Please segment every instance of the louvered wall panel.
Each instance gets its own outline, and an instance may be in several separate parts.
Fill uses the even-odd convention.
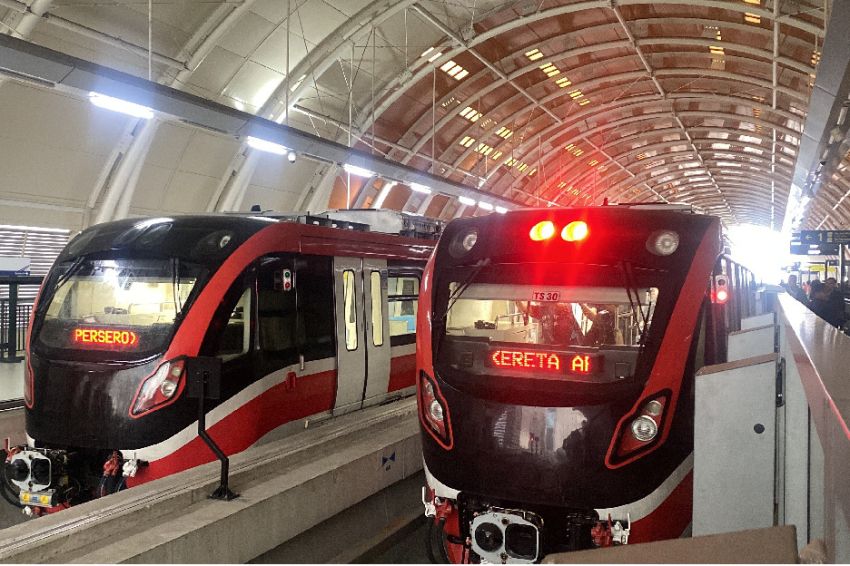
[[[7,226],[0,226],[0,257],[22,257],[30,259],[30,270],[31,275],[45,276],[56,258],[68,241],[69,237],[69,231],[48,230],[31,227]],[[37,292],[37,288],[33,286],[22,286],[19,291],[19,300],[23,303],[32,302]],[[4,284],[0,289],[0,300],[8,299],[8,289]]]

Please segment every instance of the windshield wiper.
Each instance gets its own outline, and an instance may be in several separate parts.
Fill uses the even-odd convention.
[[[488,257],[480,260],[475,264],[471,272],[457,285],[448,298],[446,307],[442,314],[435,319],[439,322],[441,330],[436,344],[434,348],[434,355],[439,351],[446,333],[445,324],[449,313],[456,302],[481,271],[484,267],[488,266],[491,262],[490,258]]]
[[[641,308],[639,291],[637,287],[631,263],[623,260],[619,265],[623,273],[627,295],[632,312],[638,312],[642,323],[642,330],[639,343],[639,346],[642,350],[645,345],[649,329],[649,318],[648,311],[651,306],[651,303],[647,305],[647,313]],[[634,293],[634,298],[631,294]]]
[[[182,311],[182,307],[179,295],[179,285],[180,281],[179,270],[179,258],[172,258],[172,285],[173,301],[175,308],[175,317],[179,316]]]
[[[53,296],[57,290],[73,276],[80,269],[86,257],[81,255],[76,258],[71,264],[66,272],[61,275],[50,289],[46,289],[46,292],[44,296],[40,298],[37,310],[37,313],[42,313],[47,307],[51,301]]]
[[[461,281],[448,298],[446,309],[438,319],[443,323],[451,309],[463,293],[478,275],[482,269],[490,264],[490,257],[478,261],[475,265],[473,269],[462,282]]]

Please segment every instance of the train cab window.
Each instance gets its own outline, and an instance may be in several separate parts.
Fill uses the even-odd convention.
[[[393,345],[409,344],[415,342],[416,321],[420,280],[419,276],[404,274],[391,274],[388,279],[388,309],[391,343]]]
[[[467,288],[462,297],[451,304],[447,317],[446,335],[450,337],[472,337],[485,338],[490,341],[540,345],[601,347],[620,346],[638,347],[650,326],[658,295],[657,287],[632,290],[631,296],[624,288],[610,287],[573,287],[555,288],[548,292],[540,292],[531,287],[500,285],[473,285]]]
[[[249,352],[250,348],[251,296],[251,289],[247,288],[243,292],[236,305],[231,312],[220,336],[215,355],[227,361]]]
[[[293,281],[291,260],[279,258],[262,258],[257,278],[257,310],[260,347],[266,357],[292,362],[297,355],[296,348],[296,334],[297,304]]]
[[[371,312],[372,340],[374,346],[382,346],[384,342],[383,333],[383,305],[381,287],[381,276],[380,271],[371,271],[370,278],[371,300]]]
[[[218,306],[204,338],[200,351],[201,355],[219,357],[225,362],[236,359],[250,352],[252,341],[252,333],[254,313],[253,284],[254,272],[249,269],[231,285]]]
[[[345,320],[345,342],[347,351],[352,351],[356,350],[358,346],[356,305],[355,292],[355,278],[354,271],[346,269],[343,273],[343,309]]]

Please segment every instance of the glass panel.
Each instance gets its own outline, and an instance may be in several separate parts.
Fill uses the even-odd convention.
[[[299,320],[299,353],[303,355],[306,361],[328,358],[336,355],[336,334],[334,310],[334,293],[332,257],[300,256],[296,260],[296,289],[298,302]]]
[[[447,336],[466,336],[487,337],[490,341],[567,346],[637,346],[651,322],[658,291],[657,287],[633,290],[631,303],[625,288],[572,287],[547,291],[548,298],[557,300],[521,300],[533,294],[520,286],[494,285],[472,285],[463,295],[475,298],[461,298],[452,305],[448,313],[446,330]],[[635,300],[635,290],[640,303]]]
[[[345,270],[343,273],[343,303],[345,327],[345,337],[346,347],[348,351],[356,350],[358,346],[357,325],[357,319],[355,293],[355,278],[353,270]]]
[[[272,359],[289,361],[296,351],[296,293],[292,290],[283,290],[281,284],[283,280],[283,272],[288,271],[291,264],[283,260],[273,258],[265,260],[258,274],[257,288],[258,326],[261,349]]]
[[[388,311],[391,337],[414,334],[416,329],[416,317],[418,308],[419,278],[411,275],[404,276],[389,276],[388,281]]]
[[[383,346],[383,327],[382,323],[383,319],[382,304],[383,303],[381,289],[381,277],[379,271],[372,271],[370,276],[371,298],[371,309],[372,337],[374,346]]]
[[[44,322],[38,337],[39,342],[48,347],[151,352],[163,349],[178,316],[186,303],[202,271],[199,266],[167,259],[149,260],[114,259],[110,260],[83,260],[60,267],[54,289],[46,291]]]
[[[251,288],[244,291],[229,317],[220,339],[215,355],[226,361],[248,352],[250,348]]]

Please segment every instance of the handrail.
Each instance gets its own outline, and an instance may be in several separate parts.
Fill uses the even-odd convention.
[[[28,316],[27,312],[20,318],[24,320],[19,320],[19,296],[18,292],[21,285],[37,286],[42,283],[43,277],[26,275],[22,276],[12,275],[14,276],[0,276],[0,285],[8,286],[8,298],[0,302],[2,307],[8,306],[8,312],[5,314],[5,308],[0,308],[0,347],[0,362],[15,363],[22,359],[18,354],[23,344],[23,339],[19,339],[18,335],[25,327]],[[5,333],[5,339],[1,338]]]
[[[788,403],[784,414],[786,438],[809,436],[802,448],[798,441],[794,448],[790,440],[786,440],[786,457],[795,460],[794,467],[805,469],[805,481],[798,480],[795,485],[804,491],[805,508],[796,510],[798,530],[803,529],[806,534],[804,542],[819,539],[823,539],[828,562],[839,563],[850,561],[850,551],[845,542],[850,535],[846,518],[850,516],[850,484],[845,480],[850,464],[850,378],[847,372],[850,362],[850,338],[786,293],[778,295],[778,322],[780,326],[780,350],[785,362],[785,382],[788,389]],[[793,390],[795,386],[800,392],[797,397],[804,397],[795,408]],[[786,508],[786,520],[793,512]],[[799,503],[799,496],[793,498]]]

